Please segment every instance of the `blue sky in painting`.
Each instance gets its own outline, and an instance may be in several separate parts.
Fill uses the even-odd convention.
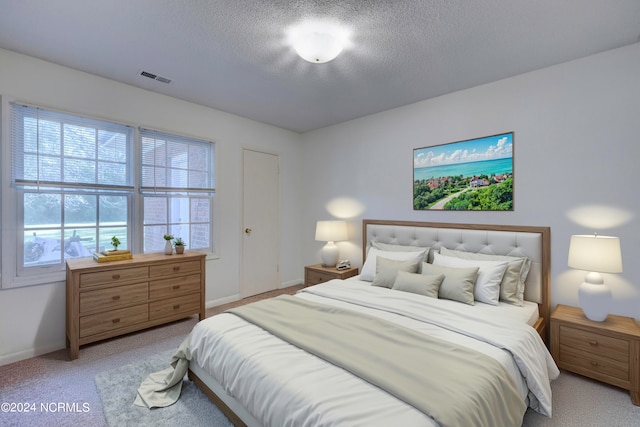
[[[451,164],[456,164],[488,160],[492,160],[504,158],[508,158],[513,156],[513,132],[476,139],[423,148],[414,150],[414,168],[419,168]]]

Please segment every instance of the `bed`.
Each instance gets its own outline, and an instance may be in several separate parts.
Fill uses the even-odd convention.
[[[436,426],[441,425],[497,425],[500,411],[511,412],[498,422],[519,426],[528,407],[551,417],[551,382],[559,373],[545,346],[549,322],[550,231],[548,227],[457,224],[375,220],[363,220],[363,267],[360,275],[343,281],[334,280],[304,289],[285,301],[270,301],[260,309],[280,312],[291,309],[289,316],[274,317],[273,324],[292,317],[286,332],[253,322],[251,315],[260,319],[263,311],[226,313],[201,321],[188,337],[189,378],[237,425],[261,426],[378,425]],[[345,348],[355,347],[351,353],[328,355],[331,346]],[[506,275],[518,268],[507,293]],[[319,329],[310,319],[317,317],[327,320]],[[482,408],[466,407],[467,402],[478,402]],[[500,384],[483,384],[499,377]],[[453,280],[472,284],[457,287]],[[372,341],[359,341],[369,334]],[[496,280],[500,288],[496,295]]]

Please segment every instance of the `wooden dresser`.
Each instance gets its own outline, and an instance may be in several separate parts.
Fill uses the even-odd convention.
[[[640,405],[640,325],[632,318],[621,316],[609,315],[604,322],[597,322],[587,319],[580,308],[558,305],[551,317],[551,353],[559,368],[564,369],[597,380],[629,390],[632,402],[636,405]]]
[[[199,314],[199,320],[205,319],[205,254],[192,251],[188,251],[181,255],[147,254],[137,254],[130,260],[99,263],[91,258],[72,259],[67,261],[66,278],[66,334],[70,360],[78,358],[79,346]]]

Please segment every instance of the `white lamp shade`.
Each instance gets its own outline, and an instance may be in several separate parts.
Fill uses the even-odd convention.
[[[316,228],[315,240],[328,242],[333,241],[340,241],[348,239],[347,226],[346,221],[318,221]]]
[[[568,266],[574,268],[593,272],[618,273],[622,273],[622,263],[620,243],[619,238],[608,236],[586,235],[573,235],[571,237],[568,261]]]

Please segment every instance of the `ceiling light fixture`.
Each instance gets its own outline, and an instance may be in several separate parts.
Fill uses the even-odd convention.
[[[334,25],[319,23],[304,23],[290,30],[289,37],[292,45],[300,57],[309,62],[314,63],[325,63],[334,59],[340,54],[347,42],[347,34],[345,30]]]

